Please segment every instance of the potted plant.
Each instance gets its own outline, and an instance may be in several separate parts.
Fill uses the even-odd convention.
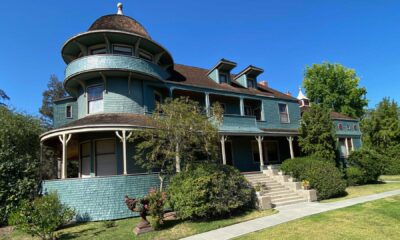
[[[261,196],[261,190],[262,188],[261,183],[257,183],[254,188],[255,188],[256,193],[257,197]]]
[[[309,190],[310,188],[310,182],[307,180],[303,180],[302,182],[302,186],[304,190]]]

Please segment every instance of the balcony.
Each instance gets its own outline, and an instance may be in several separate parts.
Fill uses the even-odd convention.
[[[66,67],[65,74],[65,80],[69,79],[72,77],[82,73],[99,71],[104,70],[118,70],[134,72],[138,73],[142,73],[158,79],[166,79],[169,75],[167,72],[157,65],[149,61],[132,56],[117,55],[107,54],[102,55],[93,55],[80,58],[73,61]]]
[[[231,115],[224,115],[223,122],[219,129],[220,132],[235,133],[261,133],[262,131],[258,128],[256,118],[255,116],[251,116]]]

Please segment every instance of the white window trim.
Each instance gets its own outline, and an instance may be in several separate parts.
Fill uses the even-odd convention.
[[[131,56],[134,56],[134,47],[129,45],[123,44],[112,44],[112,53],[114,54],[121,55],[117,53],[114,53],[114,47],[121,47],[130,48],[131,50]],[[126,56],[130,56],[128,55],[123,55]]]
[[[281,124],[289,124],[291,123],[289,111],[289,107],[287,103],[278,102],[278,112],[280,123]],[[279,107],[280,104],[285,105],[286,105],[286,110],[288,121],[286,122],[282,122],[281,119],[281,115],[280,115],[281,113]]]
[[[86,101],[86,105],[87,109],[86,114],[88,115],[95,114],[97,113],[90,113],[89,110],[90,110],[89,105],[89,97],[88,88],[94,87],[97,86],[103,86],[103,99],[102,97],[103,103],[103,111],[101,112],[104,112],[104,96],[105,88],[104,84],[100,83],[101,84],[96,84],[90,85],[86,87],[86,95],[87,93]]]
[[[65,118],[68,119],[72,119],[73,117],[73,106],[69,104],[65,106]],[[69,118],[67,114],[68,113],[67,108],[70,107],[71,116]]]

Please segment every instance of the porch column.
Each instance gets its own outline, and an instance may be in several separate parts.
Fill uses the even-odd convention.
[[[65,134],[65,133],[59,136],[59,140],[61,141],[62,145],[62,154],[61,179],[65,179],[67,175],[67,147],[68,143],[70,140],[72,135],[70,134]]]
[[[346,157],[350,156],[349,155],[349,149],[348,142],[347,138],[345,138],[345,142],[346,152]]]
[[[131,137],[132,133],[131,131],[127,137],[126,134],[126,130],[122,130],[122,137],[119,133],[119,131],[117,131],[115,132],[117,136],[121,141],[123,145],[123,174],[126,175],[127,175],[127,158],[126,141]]]
[[[209,92],[205,93],[205,101],[206,113],[209,118],[210,114],[210,104],[209,93],[207,93]]]
[[[294,159],[295,155],[294,157],[293,144],[293,138],[294,137],[291,136],[287,137],[287,139],[289,143],[290,153],[291,159]]]
[[[262,146],[263,136],[256,136],[256,139],[258,143],[259,152],[260,164],[260,170],[262,171],[264,169],[264,165],[263,150]]]
[[[221,143],[222,155],[222,159],[223,165],[226,165],[226,159],[225,144],[226,139],[227,141],[227,136],[221,136],[221,141],[220,139]]]
[[[261,119],[259,120],[264,121],[265,121],[265,115],[264,102],[265,101],[261,100]]]
[[[244,101],[243,97],[240,97],[240,115],[243,116],[245,115],[244,105]]]

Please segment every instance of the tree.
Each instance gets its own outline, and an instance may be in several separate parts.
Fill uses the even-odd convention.
[[[42,131],[39,120],[28,115],[18,113],[3,106],[0,106],[0,225],[6,223],[8,216],[15,208],[19,202],[24,199],[31,199],[38,192],[39,170],[39,136]]]
[[[47,85],[47,90],[44,91],[42,95],[43,95],[42,105],[39,110],[42,116],[42,120],[46,125],[50,126],[52,125],[54,116],[53,115],[53,101],[55,101],[62,98],[67,96],[67,94],[65,90],[61,81],[59,81],[56,75],[51,75],[49,81]]]
[[[150,171],[158,168],[161,184],[160,188],[161,190],[165,176],[177,172],[181,172],[183,165],[186,170],[194,161],[201,160],[215,160],[218,153],[218,129],[201,110],[197,102],[182,97],[175,99],[167,99],[165,103],[158,106],[151,116],[151,122],[152,128],[133,132],[133,137],[129,140],[136,143],[135,148],[134,160],[144,168]],[[213,112],[219,112],[217,105]],[[220,116],[215,116],[215,119],[220,119]]]
[[[400,144],[400,118],[398,112],[398,105],[395,101],[388,98],[384,98],[377,106],[376,109],[370,111],[368,115],[361,121],[361,126],[363,134],[363,143],[365,147],[377,150],[379,152],[384,152],[390,147]]]
[[[319,158],[335,161],[336,157],[336,145],[334,125],[333,124],[330,117],[330,110],[314,103],[308,110],[303,113],[300,130],[301,134],[299,138],[299,145],[304,153],[309,155],[313,155]]]
[[[1,89],[0,90],[0,101],[1,99],[0,103],[0,106],[4,106],[6,104],[2,101],[6,100],[10,100],[9,96]]]
[[[306,90],[307,94],[311,101],[311,102],[320,104],[325,107],[352,117],[362,117],[368,102],[365,97],[366,93],[366,89],[363,87],[359,87],[359,78],[354,70],[347,68],[340,64],[333,64],[325,62],[321,64],[314,64],[310,67],[306,68],[303,84]]]

